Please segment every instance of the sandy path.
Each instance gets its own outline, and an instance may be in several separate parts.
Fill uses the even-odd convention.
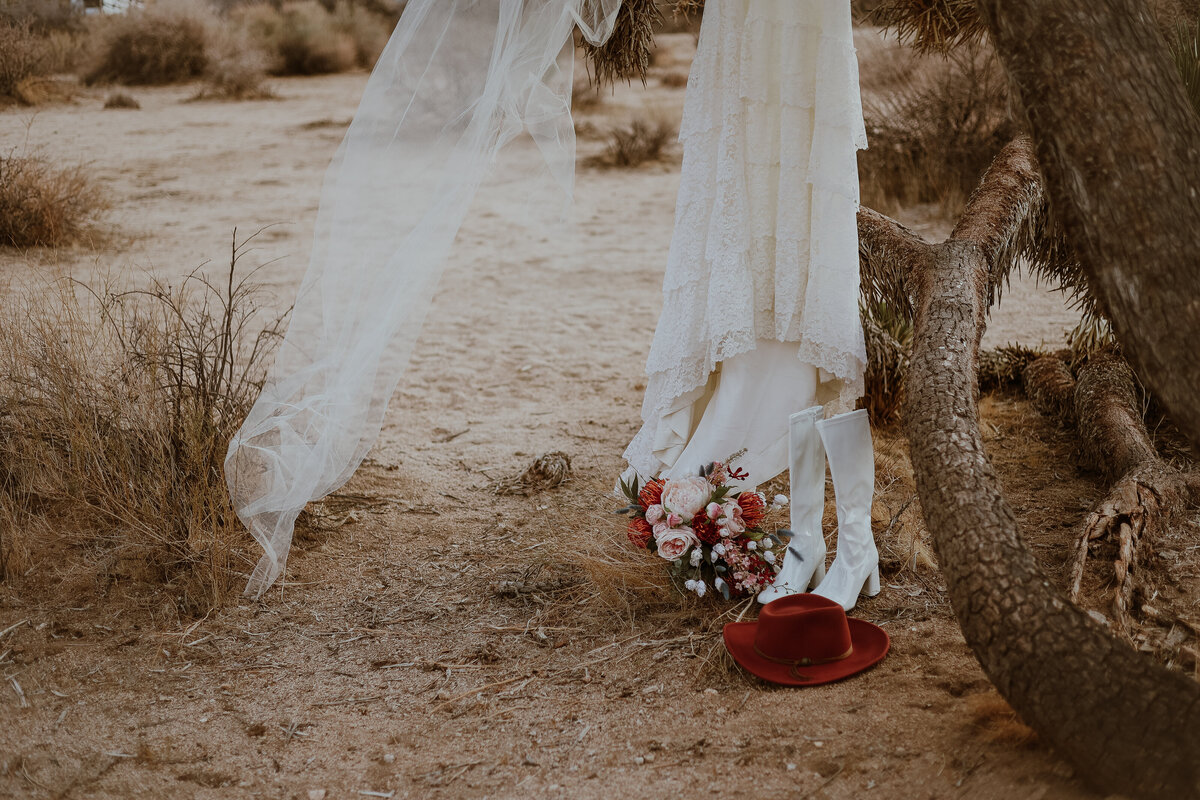
[[[0,700],[0,795],[23,797],[567,797],[1090,798],[1062,764],[1012,726],[982,712],[993,696],[958,632],[933,573],[891,568],[884,592],[856,612],[891,631],[895,650],[880,667],[850,682],[806,691],[778,691],[720,665],[714,605],[635,597],[627,608],[604,605],[606,591],[571,563],[572,539],[620,542],[606,492],[637,422],[642,368],[653,328],[678,176],[672,165],[627,172],[581,171],[578,195],[579,237],[569,250],[513,227],[482,198],[467,224],[378,447],[338,503],[358,521],[301,540],[285,583],[261,604],[240,603],[198,623],[173,617],[169,600],[112,574],[106,584],[40,582],[0,587],[0,630],[29,619],[0,641],[0,667],[23,688],[27,708],[10,688]],[[179,104],[189,90],[143,91],[141,112],[101,111],[99,97],[37,115],[30,136],[45,153],[90,162],[113,192],[118,240],[106,249],[0,256],[0,275],[19,283],[46,274],[92,275],[99,267],[127,264],[175,277],[205,259],[223,259],[231,230],[284,222],[261,240],[253,260],[284,259],[263,274],[283,299],[299,281],[322,172],[341,127],[307,124],[349,119],[363,76],[280,82],[281,101]],[[1068,452],[1068,443],[1022,406],[998,399],[987,408],[1002,474],[1015,486]],[[536,454],[559,448],[573,456],[576,477],[566,487],[527,499],[493,497],[488,477],[517,470]],[[1088,483],[1067,475],[1060,500],[1072,507],[1095,494]],[[26,122],[12,111],[0,113],[0,139],[12,143]],[[880,463],[901,460],[894,437],[880,434]],[[1062,510],[1028,503],[1021,514],[1038,524]],[[1062,541],[1041,541],[1055,570]],[[515,597],[496,589],[503,579],[525,584]],[[654,88],[654,105],[680,96]],[[50,553],[36,574],[54,576]],[[624,89],[611,106],[634,103]]]

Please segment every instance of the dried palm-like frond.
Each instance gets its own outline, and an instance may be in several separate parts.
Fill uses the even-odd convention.
[[[865,406],[872,422],[876,427],[888,424],[897,418],[903,401],[904,380],[909,364],[913,327],[911,319],[885,302],[875,302],[859,306],[866,340],[867,362],[865,373]]]
[[[1119,350],[1119,345],[1107,319],[1095,312],[1086,312],[1078,324],[1069,334],[1067,338],[1070,355],[1070,367],[1075,368],[1087,361],[1095,353]]]
[[[1176,28],[1174,37],[1170,40],[1170,49],[1177,68],[1181,76],[1190,101],[1198,113],[1200,113],[1200,25],[1181,25]]]
[[[690,18],[693,15],[698,15],[703,12],[704,4],[704,0],[676,0],[674,7],[674,13],[677,17],[681,16]]]
[[[978,370],[980,390],[984,392],[1020,384],[1024,370],[1031,363],[1046,354],[1037,350],[1018,345],[1011,345],[998,348],[981,351],[979,355],[979,365]]]
[[[619,80],[631,80],[636,78],[645,83],[654,41],[654,30],[662,21],[662,15],[656,0],[624,0],[618,14],[613,33],[603,45],[597,46],[584,42],[585,54],[591,66],[593,80],[600,85],[612,84]]]
[[[986,28],[976,9],[975,0],[885,0],[873,11],[872,18],[885,27],[895,31],[899,38],[921,52],[946,52],[963,43],[979,40],[986,32]]]

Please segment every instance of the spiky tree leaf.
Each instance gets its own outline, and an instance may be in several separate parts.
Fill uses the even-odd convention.
[[[885,0],[872,12],[872,17],[883,26],[894,31],[901,40],[922,52],[947,52],[964,43],[977,41],[984,36],[986,29],[977,12],[974,0]]]

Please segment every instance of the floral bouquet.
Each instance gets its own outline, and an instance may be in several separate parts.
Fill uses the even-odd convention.
[[[711,585],[727,599],[736,596],[753,596],[772,583],[778,570],[776,551],[785,544],[776,532],[767,533],[763,528],[768,512],[786,506],[788,499],[779,494],[770,505],[763,494],[755,492],[737,492],[726,482],[731,478],[743,481],[748,475],[718,461],[701,469],[699,476],[661,481],[653,479],[642,485],[636,475],[631,485],[621,479],[620,488],[631,504],[617,512],[631,515],[627,533],[629,540],[637,547],[649,550],[671,563],[671,577],[686,590],[703,597]]]

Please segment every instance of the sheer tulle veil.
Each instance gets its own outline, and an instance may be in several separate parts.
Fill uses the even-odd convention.
[[[250,576],[246,593],[258,597],[281,576],[297,516],[309,501],[325,496],[348,480],[377,438],[388,401],[401,378],[455,236],[480,185],[508,142],[526,133],[538,144],[546,174],[558,190],[557,203],[539,208],[550,218],[574,186],[575,139],[570,114],[573,32],[576,27],[593,43],[602,43],[612,32],[621,0],[410,0],[368,83],[358,111],[325,176],[310,263],[295,302],[289,326],[261,394],[229,448],[225,466],[233,507],[265,552]]]

